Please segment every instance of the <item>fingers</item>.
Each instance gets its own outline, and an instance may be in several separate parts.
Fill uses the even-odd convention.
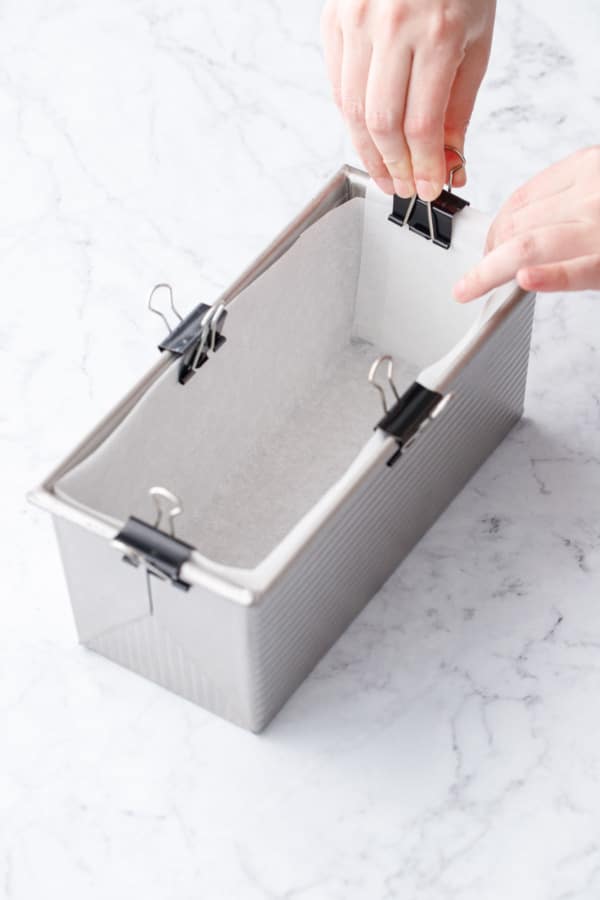
[[[367,127],[365,116],[366,104],[366,90],[371,60],[371,45],[365,38],[364,32],[356,28],[348,28],[344,30],[341,76],[341,100],[342,110],[349,129],[352,141],[368,172],[382,190],[393,194],[393,185],[386,165]]]
[[[521,269],[517,274],[517,281],[524,290],[541,292],[558,291],[570,291],[594,289],[600,289],[600,254],[592,254],[563,262]]]
[[[510,214],[539,199],[544,199],[563,192],[573,187],[574,183],[573,166],[572,159],[568,157],[552,165],[535,176],[515,191],[501,209],[496,219],[498,219],[506,214]]]
[[[383,190],[408,198],[416,192],[425,200],[434,200],[442,190],[449,168],[456,163],[452,157],[448,166],[444,150],[444,124],[449,98],[466,41],[467,20],[453,12],[427,3],[424,7],[391,1],[384,5],[355,0],[327,0],[320,21],[327,68],[335,99],[346,120],[353,143],[365,167]],[[463,74],[458,83],[459,93],[467,94],[468,118],[476,90],[472,85],[472,73],[486,65],[474,62]],[[463,146],[465,124],[451,133],[460,133],[459,150]],[[461,184],[461,175],[457,174],[457,184]]]
[[[366,93],[366,123],[371,136],[393,178],[394,190],[400,197],[411,197],[415,192],[410,155],[403,131],[403,126],[406,96],[412,58],[411,49],[403,47],[399,42],[393,47],[388,44],[379,44],[373,49]]]
[[[572,198],[570,189],[566,189],[548,197],[544,197],[534,200],[526,206],[518,208],[513,211],[506,211],[499,214],[494,221],[488,233],[485,248],[486,253],[509,240],[543,225],[555,224],[565,219],[565,210],[577,210],[577,202]]]
[[[445,134],[444,143],[464,153],[465,137],[479,88],[488,64],[491,42],[491,32],[487,33],[467,49],[465,57],[458,69],[451,90],[445,118]],[[466,184],[466,172],[463,167],[454,175],[454,186],[461,187]],[[447,172],[456,164],[456,157],[452,154],[447,160]]]
[[[444,150],[444,121],[451,88],[459,62],[453,48],[447,47],[435,56],[430,49],[426,51],[417,50],[413,62],[410,78],[404,129],[410,152],[417,193],[423,200],[433,200],[441,193],[446,177],[446,162]]]
[[[364,122],[365,88],[369,64],[370,49],[359,29],[351,29],[345,41],[336,0],[328,0],[323,9],[320,21],[320,28],[326,66],[335,103],[348,121],[351,137],[365,167],[371,176],[386,193],[393,194],[393,184],[385,165],[374,144],[370,139]]]
[[[519,270],[532,268],[537,266],[575,258],[594,250],[589,226],[579,222],[567,223],[557,225],[544,226],[514,238],[502,244],[485,256],[475,268],[454,286],[454,296],[460,302],[467,302],[483,295],[513,278]]]
[[[477,91],[486,67],[493,28],[494,0],[376,0],[327,0],[320,20],[327,67],[335,98],[346,119],[354,145],[371,176],[386,190],[407,197],[417,192],[425,200],[433,200],[438,196],[455,161],[445,156],[444,143],[451,144],[462,152],[465,133]],[[464,173],[456,172],[456,185],[465,184]]]
[[[514,277],[524,290],[548,291],[600,289],[600,253],[597,236],[600,225],[600,148],[588,148],[577,152],[542,172],[513,194],[493,224],[488,235],[487,253],[478,265],[454,287],[454,296],[462,303],[483,295]]]

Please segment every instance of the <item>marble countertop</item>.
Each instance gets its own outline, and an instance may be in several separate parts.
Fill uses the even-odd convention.
[[[80,900],[221,900],[389,900],[395,898],[475,900],[597,898],[600,890],[600,299],[596,294],[540,297],[537,307],[525,417],[262,735],[254,737],[79,647],[49,517],[25,504],[24,497],[156,358],[157,323],[144,311],[148,287],[161,280],[173,282],[181,307],[212,301],[343,162],[357,162],[328,91],[318,38],[320,2],[164,0],[33,0],[3,4],[0,13],[0,273],[2,288],[0,446],[3,496],[0,655],[0,896],[28,900],[57,895]],[[501,0],[493,56],[471,128],[469,199],[492,211],[521,180],[578,147],[600,140],[600,17],[596,0]]]

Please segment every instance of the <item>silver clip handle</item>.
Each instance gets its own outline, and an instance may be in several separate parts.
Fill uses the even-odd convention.
[[[166,532],[167,528],[161,528],[162,518],[166,519],[168,533],[171,537],[175,537],[174,519],[183,512],[183,504],[177,495],[162,486],[154,486],[149,489],[149,494],[153,501],[156,509],[156,518],[154,523],[154,527]]]
[[[168,291],[170,309],[180,322],[184,319],[175,306],[174,301],[173,289],[169,283],[158,283],[153,288],[150,293],[148,300],[148,309],[153,313],[161,318],[167,329],[168,333],[172,332],[173,328],[170,324],[166,314],[155,305],[155,296],[159,291],[164,290]]]
[[[378,370],[383,363],[387,361],[386,377],[388,386],[393,394],[396,402],[400,399],[399,395],[393,380],[393,358],[389,355],[382,355],[375,360],[370,369],[368,375],[368,381],[379,393],[381,398],[384,414],[387,414],[389,411],[385,389],[379,382],[375,380]]]

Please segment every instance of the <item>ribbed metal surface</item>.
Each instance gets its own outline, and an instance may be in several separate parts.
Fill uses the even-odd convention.
[[[247,719],[243,716],[239,707],[239,698],[226,695],[216,687],[203,669],[202,662],[193,660],[169,635],[153,617],[149,616],[133,622],[119,626],[85,643],[88,648],[176,693],[216,714],[244,727],[250,727]]]
[[[392,469],[383,465],[348,501],[342,512],[326,525],[260,606],[249,611],[249,637],[254,730],[265,725],[328,649],[522,415],[534,304],[531,297],[524,298],[449,388],[455,395],[443,415],[425,430]]]

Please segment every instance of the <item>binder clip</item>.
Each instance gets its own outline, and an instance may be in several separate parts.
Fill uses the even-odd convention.
[[[222,331],[227,313],[223,304],[212,306],[201,303],[184,319],[174,305],[172,286],[166,283],[161,283],[154,286],[148,300],[148,309],[163,320],[168,330],[168,336],[158,345],[161,351],[166,350],[181,358],[178,378],[179,384],[185,384],[209,358],[209,352],[214,352],[222,346],[226,339],[223,335]],[[160,289],[168,292],[170,310],[179,321],[172,327],[166,314],[155,305],[155,295]]]
[[[382,355],[375,360],[368,373],[368,381],[380,394],[384,414],[374,427],[382,430],[396,441],[397,449],[385,465],[392,467],[408,447],[412,444],[423,429],[445,409],[453,394],[442,395],[423,386],[416,381],[400,396],[393,380],[393,361],[390,355]],[[377,380],[377,373],[383,363],[387,363],[386,370],[387,387],[393,398],[392,406],[388,404],[385,387]]]
[[[415,194],[410,198],[404,198],[394,195],[393,200],[393,210],[387,219],[401,226],[408,224],[410,230],[417,233],[441,247],[447,249],[451,246],[452,234],[452,224],[454,216],[470,203],[452,192],[454,174],[465,166],[465,157],[455,148],[445,145],[445,150],[451,151],[459,158],[460,162],[450,170],[447,190],[443,190],[435,201],[424,201]]]
[[[182,503],[176,495],[162,486],[154,486],[148,492],[156,508],[156,515],[154,523],[150,524],[134,516],[130,516],[124,526],[112,541],[112,545],[121,552],[123,561],[137,568],[141,565],[145,568],[150,613],[153,614],[153,606],[150,576],[170,581],[172,585],[186,592],[191,586],[183,581],[180,575],[182,566],[190,559],[194,547],[175,537],[174,520],[183,510]],[[160,527],[166,518],[166,528]]]

